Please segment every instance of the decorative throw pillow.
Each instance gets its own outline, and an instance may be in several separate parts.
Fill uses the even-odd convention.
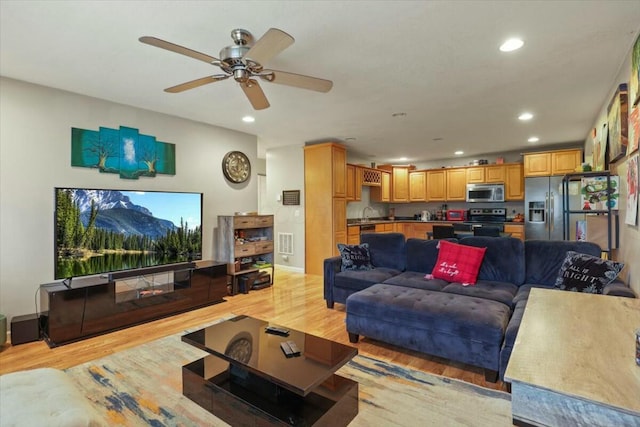
[[[465,284],[475,284],[486,250],[486,248],[482,248],[458,244],[441,239],[438,245],[439,249],[438,257],[434,268],[432,272],[433,277],[445,280],[449,282],[459,282]]]
[[[341,271],[354,270],[369,270],[373,268],[370,261],[371,261],[368,243],[363,243],[359,245],[347,245],[340,243],[337,244],[342,260]]]
[[[613,281],[624,267],[623,263],[607,260],[594,256],[573,251],[568,251],[564,261],[559,271],[555,286],[557,288],[565,290],[580,292],[602,294],[604,287]]]

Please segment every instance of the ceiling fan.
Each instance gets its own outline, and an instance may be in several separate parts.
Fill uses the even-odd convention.
[[[140,42],[187,56],[219,67],[223,72],[170,87],[164,90],[170,93],[176,93],[219,81],[232,77],[239,83],[254,109],[259,110],[269,108],[269,103],[256,78],[269,82],[321,92],[328,92],[332,87],[332,81],[304,75],[269,69],[264,69],[263,64],[294,43],[294,38],[285,32],[275,28],[270,28],[261,38],[254,42],[254,38],[249,31],[242,29],[235,29],[231,31],[231,37],[235,43],[220,50],[219,59],[197,51],[150,36],[139,37]]]

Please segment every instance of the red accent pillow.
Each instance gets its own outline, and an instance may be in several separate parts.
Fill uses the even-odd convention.
[[[465,284],[476,284],[478,273],[487,248],[482,248],[458,244],[443,240],[439,240],[439,254],[434,268],[432,272],[433,277],[445,280],[449,282],[457,282]]]

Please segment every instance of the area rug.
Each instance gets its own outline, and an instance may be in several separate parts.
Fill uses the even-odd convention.
[[[181,366],[207,355],[206,353],[181,341],[183,334],[233,316],[229,315],[208,324],[157,340],[87,363],[66,370],[97,410],[114,426],[223,426],[228,425],[182,395]],[[511,403],[509,394],[487,389],[460,381],[429,374],[359,355],[337,372],[359,383],[359,412],[350,426],[511,426]]]

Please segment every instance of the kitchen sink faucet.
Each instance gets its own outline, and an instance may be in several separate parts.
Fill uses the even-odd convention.
[[[369,210],[375,212],[375,211],[372,207],[368,206],[366,206],[363,210],[362,218],[365,220],[369,218],[366,216],[367,210]]]

